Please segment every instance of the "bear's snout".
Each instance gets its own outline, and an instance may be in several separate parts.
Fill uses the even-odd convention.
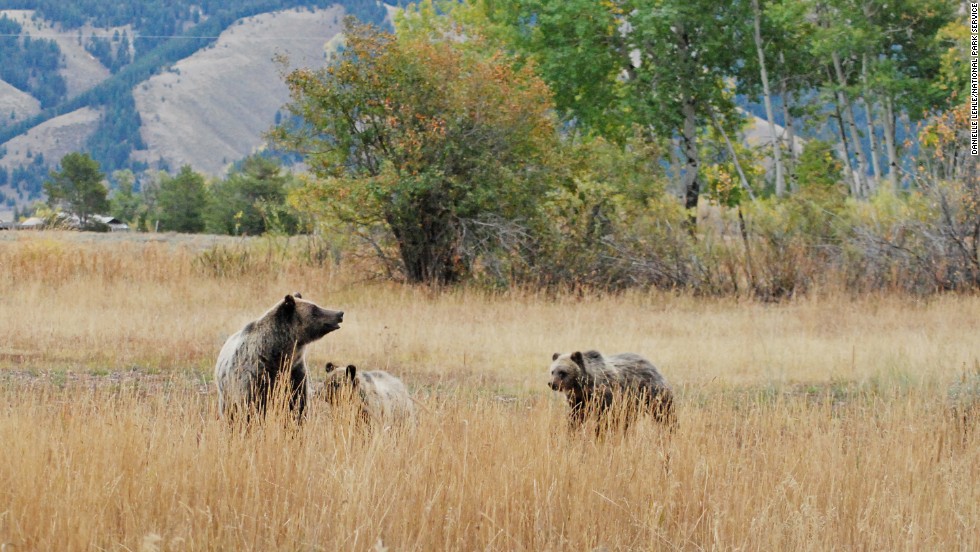
[[[323,311],[322,315],[324,320],[332,325],[339,327],[339,324],[343,322],[344,311]]]
[[[340,329],[343,318],[344,312],[342,311],[321,310],[317,315],[319,318],[319,329],[321,333],[320,337],[326,334]]]

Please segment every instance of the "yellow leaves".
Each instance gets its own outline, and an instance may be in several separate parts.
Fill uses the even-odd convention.
[[[705,179],[708,184],[708,196],[722,205],[729,206],[737,205],[741,200],[743,192],[738,176],[734,174],[734,169],[727,164],[712,164],[704,167],[704,173]]]
[[[452,201],[500,201],[493,209],[508,209],[509,196],[530,195],[543,186],[529,176],[551,161],[557,139],[549,87],[528,67],[513,69],[508,53],[473,49],[468,35],[464,41],[411,33],[390,41],[365,28],[348,29],[349,42],[330,72],[303,70],[292,73],[293,112],[303,116],[313,132],[294,131],[292,143],[285,138],[280,143],[300,145],[308,155],[307,163],[322,180],[310,181],[292,196],[291,202],[311,215],[351,213],[358,203],[367,202],[379,209],[380,202],[408,201],[427,187],[445,185],[475,197]],[[517,206],[527,203],[522,199],[516,199]]]
[[[939,160],[945,159],[948,153],[955,153],[959,147],[966,148],[969,128],[969,105],[965,102],[950,110],[931,117],[923,126],[918,135],[921,146]]]
[[[625,11],[622,6],[618,3],[611,0],[601,0],[600,5],[611,13],[617,16],[621,16],[625,15]]]

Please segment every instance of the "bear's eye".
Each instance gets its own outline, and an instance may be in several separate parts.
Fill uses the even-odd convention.
[[[556,373],[557,377],[564,379],[567,375],[567,372],[563,370],[560,370]]]

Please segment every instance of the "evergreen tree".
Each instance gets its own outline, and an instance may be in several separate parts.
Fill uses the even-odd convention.
[[[203,215],[207,199],[207,192],[204,178],[201,174],[197,173],[188,165],[184,165],[175,177],[165,176],[160,183],[157,199],[157,209],[160,226],[160,230],[190,233],[199,233],[205,229],[205,223]]]
[[[240,167],[232,171],[227,178],[214,184],[211,190],[211,199],[205,214],[208,232],[236,235],[261,235],[269,229],[270,218],[275,218],[277,223],[287,231],[295,230],[297,219],[286,210],[286,197],[290,176],[283,173],[279,164],[274,160],[258,156],[251,156],[243,161]]]
[[[91,216],[106,211],[109,206],[107,199],[107,190],[103,182],[105,176],[101,171],[98,163],[86,154],[77,152],[68,154],[61,159],[61,171],[51,171],[48,178],[43,184],[45,192],[48,196],[48,204],[53,208],[59,208],[70,214],[76,215],[83,227],[87,225]]]

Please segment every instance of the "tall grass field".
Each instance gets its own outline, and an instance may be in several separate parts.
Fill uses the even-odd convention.
[[[601,295],[416,288],[369,278],[353,263],[307,263],[295,244],[267,240],[210,242],[192,240],[20,232],[0,235],[0,550],[524,550],[980,550],[980,430],[951,408],[950,390],[980,375],[980,297],[967,295],[912,296],[855,296],[828,291],[775,304],[654,292]],[[363,429],[322,402],[313,402],[305,423],[298,428],[274,416],[244,432],[219,419],[212,369],[223,340],[287,295],[298,291],[323,307],[346,311],[343,328],[308,347],[307,362],[315,388],[327,361],[389,371],[405,381],[419,405],[417,422],[403,427]],[[675,388],[678,427],[672,432],[643,417],[626,432],[592,433],[568,429],[566,401],[546,386],[552,353],[589,349],[643,354],[658,366]]]

